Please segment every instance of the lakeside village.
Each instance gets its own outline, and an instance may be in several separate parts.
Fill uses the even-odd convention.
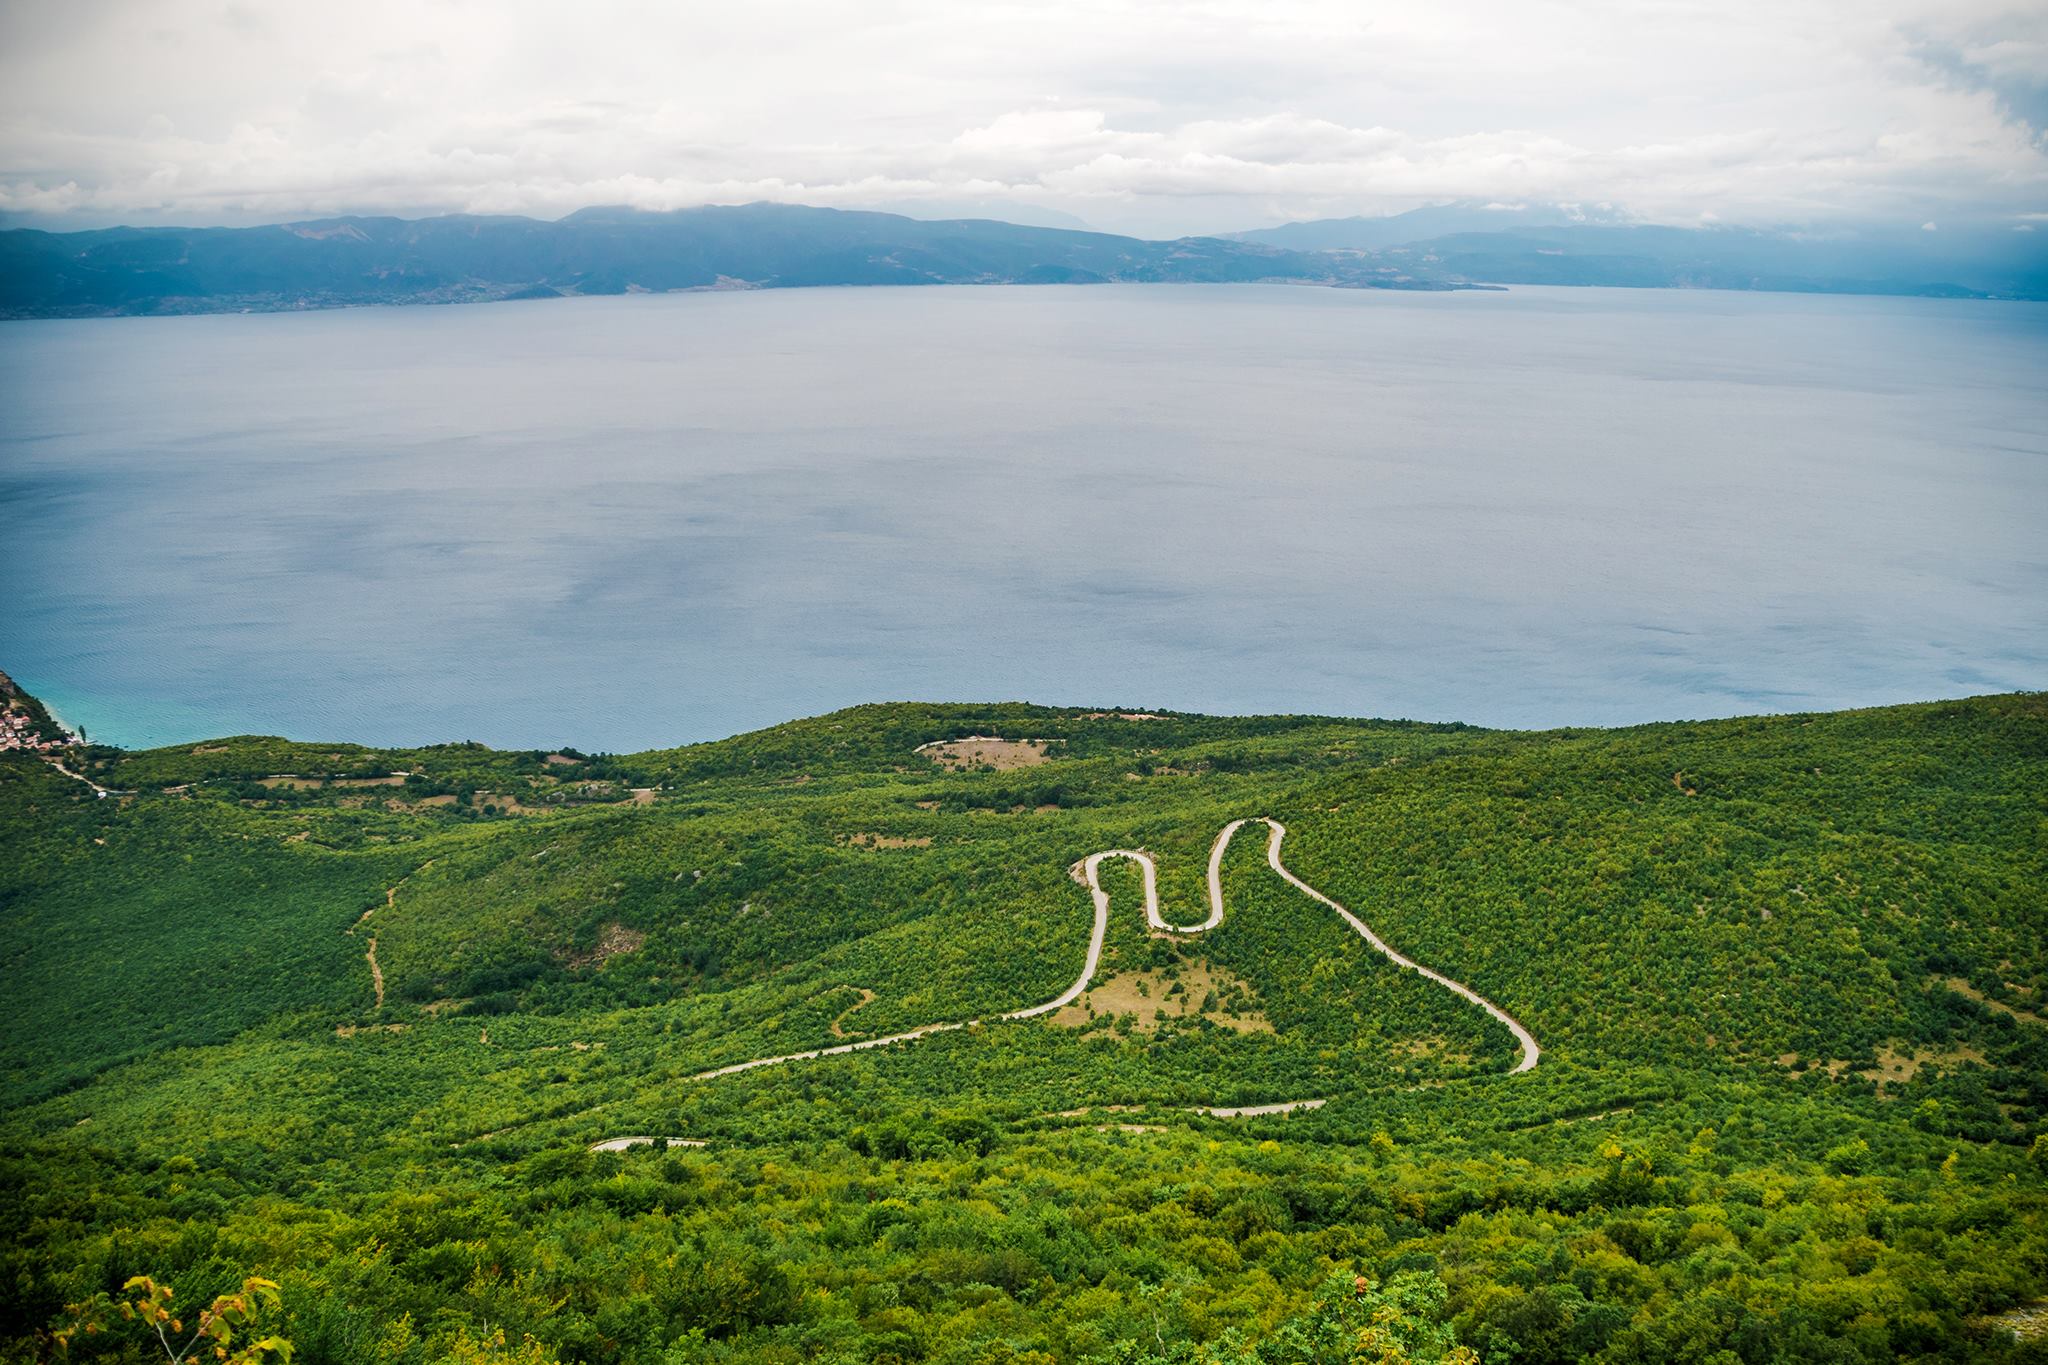
[[[51,737],[45,724],[27,711],[10,704],[4,712],[0,712],[0,751],[24,750],[45,753],[60,752],[83,743],[80,737],[59,730],[56,737]]]
[[[74,735],[19,689],[4,672],[0,672],[0,752],[21,750],[54,755],[85,742],[82,734]]]

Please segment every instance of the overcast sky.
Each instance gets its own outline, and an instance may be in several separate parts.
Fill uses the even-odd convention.
[[[148,0],[0,0],[0,210],[13,224],[246,223],[347,212],[513,212],[552,217],[593,203],[664,207],[764,199],[1044,219],[1066,213],[1107,229],[1168,236],[1462,199],[1605,204],[1653,220],[1817,223],[1835,219],[2048,221],[2048,4],[2041,0],[1692,0],[1289,3],[1285,0],[861,1],[854,3],[531,3],[527,0]]]

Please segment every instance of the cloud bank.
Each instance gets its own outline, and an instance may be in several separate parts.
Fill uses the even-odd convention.
[[[16,222],[60,227],[112,222],[246,223],[345,212],[558,214],[599,202],[656,208],[754,200],[1069,214],[1114,230],[1170,235],[1459,200],[1593,204],[1656,222],[2024,222],[2048,212],[2048,8],[1989,0],[1592,3],[1300,3],[1230,0],[943,4],[919,0],[726,6],[367,0],[348,6],[203,0],[15,0],[0,9],[0,211]]]

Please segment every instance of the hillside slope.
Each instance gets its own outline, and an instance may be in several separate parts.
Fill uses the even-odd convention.
[[[2048,1282],[2048,903],[2048,702],[2011,696],[1862,712],[1535,734],[1305,717],[1233,719],[1005,706],[868,706],[707,745],[615,757],[443,747],[391,752],[250,737],[134,754],[94,747],[71,760],[119,795],[102,799],[29,754],[0,755],[6,1103],[7,1332],[23,1339],[67,1302],[145,1270],[195,1290],[257,1272],[282,1280],[300,1360],[450,1360],[497,1325],[559,1360],[997,1359],[1176,1360],[1234,1330],[1278,1343],[1335,1271],[1444,1287],[1443,1320],[1490,1360],[1759,1360],[2026,1359],[1985,1317],[2029,1301]],[[1500,1002],[1542,1040],[1542,1065],[1514,1076],[1515,1040],[1482,1010],[1374,953],[1333,912],[1272,874],[1258,837],[1229,843],[1217,868],[1228,916],[1198,937],[1147,933],[1136,867],[1103,864],[1109,910],[1102,964],[1083,997],[1059,1013],[700,1081],[709,1069],[1048,1002],[1080,972],[1093,912],[1074,865],[1106,848],[1149,850],[1169,922],[1202,919],[1210,845],[1226,821],[1267,814],[1287,824],[1286,865],[1405,953]],[[632,1134],[709,1142],[685,1154],[584,1149]],[[1223,1118],[1207,1111],[1303,1102],[1294,1113]]]

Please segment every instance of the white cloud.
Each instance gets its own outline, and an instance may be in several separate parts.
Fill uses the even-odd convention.
[[[999,0],[965,7],[921,0],[713,7],[497,0],[371,0],[238,6],[206,0],[12,0],[0,9],[0,210],[38,221],[246,221],[346,211],[559,213],[597,202],[661,207],[762,198],[828,203],[1006,202],[1074,213],[1105,226],[1157,233],[1223,229],[1316,214],[1388,211],[1432,200],[1596,203],[1667,221],[2008,218],[2048,209],[2048,145],[2022,112],[2048,46],[2048,19],[2037,5],[1979,0],[1849,0],[1628,3],[1322,3],[1317,0]]]

